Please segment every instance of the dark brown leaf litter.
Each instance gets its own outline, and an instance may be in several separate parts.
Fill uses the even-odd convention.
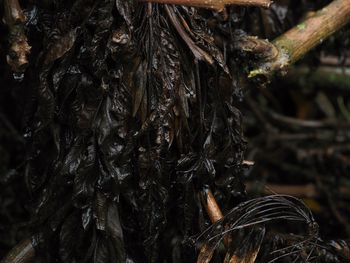
[[[306,262],[344,262],[348,256],[348,246],[345,235],[330,235],[323,217],[317,216],[321,224],[319,237],[317,224],[309,208],[299,199],[283,195],[255,198],[247,196],[244,184],[246,142],[243,135],[242,119],[246,121],[245,129],[249,142],[248,157],[258,150],[267,149],[268,153],[257,159],[253,174],[257,171],[279,173],[274,167],[279,165],[291,174],[298,172],[297,184],[313,180],[320,188],[328,182],[315,171],[324,169],[318,155],[309,153],[318,142],[309,138],[308,145],[278,141],[282,154],[270,147],[278,138],[292,134],[310,135],[309,128],[321,132],[331,144],[330,134],[338,126],[335,120],[321,123],[321,127],[305,127],[305,122],[284,116],[291,113],[289,107],[273,102],[287,100],[281,86],[278,93],[269,94],[269,90],[258,90],[253,83],[247,83],[244,65],[251,58],[241,50],[236,49],[234,43],[246,35],[273,38],[297,23],[307,12],[325,5],[328,1],[277,1],[269,10],[231,6],[223,13],[189,7],[120,0],[32,1],[18,1],[3,0],[1,12],[5,22],[0,27],[1,41],[0,152],[1,214],[0,223],[0,252],[2,257],[22,239],[28,249],[28,239],[35,250],[35,260],[41,262],[195,262],[204,243],[207,257],[196,262]],[[225,216],[212,225],[201,197],[211,189]],[[320,47],[333,55],[343,55],[350,42],[346,30],[344,34]],[[315,51],[306,61],[319,63],[319,52]],[[331,208],[337,196],[325,190]],[[246,101],[251,110],[243,118],[241,113]],[[337,206],[331,211],[339,219],[344,218]],[[288,184],[292,177],[282,178],[281,171],[278,180]],[[26,48],[12,50],[21,43]],[[306,164],[313,172],[301,169]],[[344,130],[342,143],[348,138]],[[24,10],[14,14],[8,10]],[[300,99],[303,95],[288,97]]]

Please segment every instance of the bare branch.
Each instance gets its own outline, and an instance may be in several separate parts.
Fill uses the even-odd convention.
[[[263,184],[255,182],[246,182],[246,188],[248,192],[252,192],[256,191],[260,192],[265,195],[270,195],[274,193],[293,196],[299,198],[319,198],[323,195],[319,190],[314,184],[296,185],[287,185],[273,184],[267,183],[269,184]],[[346,187],[340,187],[337,191],[342,197],[347,199],[350,198],[350,190]]]
[[[270,0],[140,0],[143,2],[149,2],[166,4],[170,4],[183,5],[197,7],[212,9],[219,11],[222,11],[225,7],[227,5],[254,6],[255,6],[267,8],[271,5],[272,1]]]
[[[236,47],[259,55],[259,60],[256,64],[256,68],[250,71],[249,77],[261,76],[262,75],[268,77],[277,71],[284,73],[290,65],[294,63],[300,59],[308,52],[344,26],[350,22],[350,0],[334,0],[332,3],[315,13],[315,14],[293,28],[276,39],[271,43],[266,40],[258,39],[254,37],[243,37],[236,45]]]

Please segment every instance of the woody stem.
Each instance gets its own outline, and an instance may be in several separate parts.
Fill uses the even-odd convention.
[[[267,8],[271,5],[272,1],[270,0],[141,0],[139,1],[167,4],[185,5],[188,6],[199,7],[213,9],[220,11],[223,10],[226,5],[230,5],[251,6],[255,6]]]

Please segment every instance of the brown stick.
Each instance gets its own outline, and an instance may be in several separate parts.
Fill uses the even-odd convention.
[[[1,262],[2,263],[28,263],[33,259],[35,255],[35,251],[31,241],[30,239],[27,239],[21,242],[13,248]]]
[[[345,25],[350,22],[350,0],[334,0],[332,3],[319,11],[313,16],[309,18],[304,22],[298,25],[284,34],[273,42],[276,46],[286,51],[289,58],[289,62],[293,63],[301,58],[310,50],[322,42]]]
[[[213,224],[223,218],[223,215],[220,208],[215,199],[215,198],[210,190],[208,190],[208,191],[206,194],[206,200],[204,200],[202,201],[210,219]]]
[[[212,190],[209,190],[201,193],[201,201],[206,210],[207,213],[210,219],[213,224],[223,218],[223,215],[219,206],[216,201],[214,196],[211,191]],[[197,259],[197,263],[209,263],[214,253],[215,249],[207,244],[204,244],[201,248],[200,252]],[[225,243],[227,244],[229,240],[225,239]]]
[[[313,184],[301,185],[289,185],[267,184],[260,184],[252,182],[247,182],[246,185],[246,190],[249,192],[255,191],[253,190],[259,188],[261,189],[263,194],[269,195],[272,193],[291,195],[292,196],[302,198],[302,197],[315,198],[320,196],[320,194],[317,188]]]
[[[257,190],[265,195],[271,195],[272,193],[283,194],[292,196],[300,198],[320,198],[322,194],[314,184],[296,185],[289,185],[269,184],[271,183],[264,184],[253,182],[246,182],[246,189],[249,193]],[[346,187],[341,187],[337,190],[343,198],[350,198],[350,190]]]
[[[253,77],[260,75],[270,76],[273,72],[278,71],[285,72],[289,66],[299,60],[308,52],[344,26],[350,22],[350,0],[335,0],[327,6],[317,12],[312,16],[308,18],[303,22],[293,28],[276,39],[271,44],[267,41],[251,37],[246,37],[238,46],[251,52],[259,53],[261,59],[257,64],[257,68],[249,72],[249,77]],[[244,46],[250,43],[246,49]]]
[[[209,189],[206,194],[206,203],[204,199],[202,201],[209,216],[211,221],[213,224],[222,219],[223,215],[220,208],[215,199],[215,198]],[[260,249],[260,244],[257,248],[249,253],[245,253],[242,255],[227,253],[224,262],[235,263],[243,262],[248,263],[254,263],[256,259]],[[199,255],[197,259],[197,263],[209,263],[214,253],[215,248],[207,244],[204,244],[201,249]],[[225,236],[224,243],[227,248],[230,247],[231,241],[229,236]]]
[[[183,5],[197,7],[212,9],[219,11],[222,11],[225,7],[227,5],[253,6],[255,6],[267,8],[271,5],[272,1],[270,0],[141,0],[139,1],[146,2],[150,2],[166,4],[170,4]]]
[[[345,66],[349,67],[350,65],[350,54],[346,54],[345,57],[346,57],[343,62],[339,57],[329,55],[329,56],[322,54],[321,53],[320,60],[321,64],[325,66],[334,66],[336,67],[341,66]]]

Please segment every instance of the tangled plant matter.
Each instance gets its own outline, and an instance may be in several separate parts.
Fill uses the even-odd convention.
[[[1,263],[29,262],[35,258],[47,262],[196,262],[275,262],[281,260],[288,262],[311,261],[326,254],[333,256],[335,262],[347,258],[344,252],[348,246],[321,240],[318,236],[318,227],[310,211],[303,202],[291,196],[275,195],[248,200],[242,175],[247,167],[244,157],[246,142],[243,135],[242,116],[240,109],[248,83],[247,74],[252,78],[262,72],[270,77],[276,69],[273,59],[290,47],[294,51],[287,54],[286,63],[293,63],[317,43],[318,39],[329,36],[349,22],[349,0],[336,0],[304,22],[305,29],[294,28],[271,43],[238,30],[239,12],[271,7],[272,2],[267,0],[227,1],[172,0],[136,1],[125,0],[27,1],[3,0],[3,14],[6,27],[6,67],[6,76],[21,72],[21,79],[8,81],[22,88],[7,92],[23,103],[17,103],[18,119],[23,135],[21,162],[14,174],[24,182],[30,201],[27,205],[30,216],[25,239],[11,250]],[[317,37],[288,46],[281,39],[299,40],[301,30],[311,38],[316,31]],[[272,222],[290,226],[286,232],[271,229]],[[323,18],[334,27],[321,32],[321,27],[316,27]],[[330,20],[338,10],[342,20],[338,23],[331,24]],[[249,60],[248,67],[243,67],[247,53],[258,60]],[[298,44],[306,48],[301,53]]]

